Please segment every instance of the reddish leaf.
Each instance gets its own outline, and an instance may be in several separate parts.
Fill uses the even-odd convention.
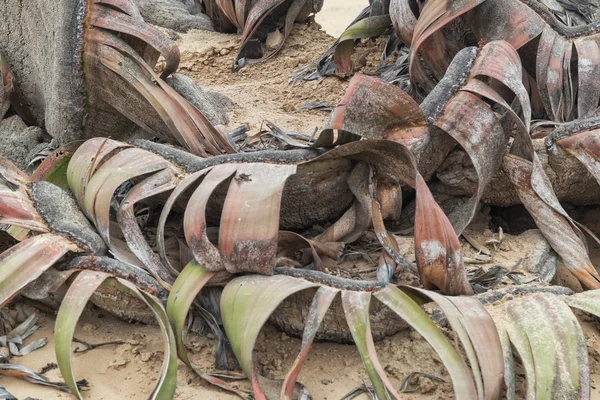
[[[557,143],[564,149],[576,157],[588,170],[600,184],[600,131],[596,129],[586,131],[558,140]]]
[[[160,257],[164,265],[168,266],[173,274],[177,274],[178,268],[172,265],[167,254],[165,244],[165,225],[170,214],[171,210],[175,203],[185,191],[189,189],[199,179],[208,173],[211,169],[205,169],[189,175],[181,181],[173,191],[164,205],[158,223],[156,235],[157,239],[156,239]]]
[[[26,185],[30,182],[29,176],[23,172],[19,170],[17,166],[7,159],[0,157],[0,223],[14,226],[38,232],[48,232],[49,230],[45,222],[36,209],[30,197],[29,190]]]
[[[83,143],[72,156],[67,173],[67,178],[69,186],[79,204],[82,205],[84,200],[88,183],[91,177],[102,164],[106,158],[110,157],[122,149],[131,147],[130,145],[105,138],[93,138]],[[87,213],[86,209],[82,209],[90,219],[92,215]]]
[[[134,15],[130,15],[110,7],[104,7],[99,1],[91,1],[88,12],[90,25],[95,27],[126,34],[137,38],[150,46],[163,55],[166,61],[166,65],[161,78],[164,78],[177,70],[180,58],[179,49],[175,43],[170,40],[161,32],[156,28],[145,23],[139,12]],[[126,7],[129,12],[136,10],[132,7]],[[119,3],[125,7],[123,2]]]
[[[276,254],[281,198],[284,186],[287,179],[296,172],[296,165],[247,164],[240,168],[230,183],[227,197],[224,204],[219,233],[219,245],[225,269],[231,273],[246,272],[272,273],[274,265],[273,260]],[[245,260],[253,260],[251,265],[246,265]]]
[[[132,253],[144,264],[145,268],[155,277],[163,281],[163,284],[172,282],[174,279],[169,270],[165,268],[160,258],[151,248],[138,224],[134,211],[135,204],[163,192],[171,190],[178,184],[177,175],[183,172],[174,168],[169,168],[152,175],[141,182],[131,189],[121,203],[118,215],[118,221],[123,234]]]
[[[414,29],[412,44],[410,51],[409,67],[411,80],[414,84],[418,82],[427,92],[433,90],[434,84],[420,60],[421,56],[432,72],[434,76],[441,79],[454,56],[459,49],[454,46],[440,32],[441,28],[459,16],[481,4],[485,0],[430,0],[425,4]]]
[[[574,40],[577,54],[578,66],[577,108],[577,114],[579,118],[590,116],[596,110],[600,96],[600,82],[597,78],[600,74],[600,48],[598,42],[592,37],[590,38],[585,37]]]
[[[237,21],[237,17],[235,9],[237,1],[232,0],[215,0],[217,6],[220,10],[227,18],[232,24],[236,25]],[[239,28],[243,27],[244,24],[236,26]]]
[[[397,0],[395,1],[391,1],[389,6],[391,19],[397,35],[407,47],[411,48],[413,32],[417,22],[417,19],[411,7],[411,0]]]
[[[511,180],[517,189],[520,200],[530,213],[538,226],[555,251],[561,256],[565,265],[574,276],[586,287],[592,289],[600,288],[600,277],[588,257],[586,245],[578,235],[574,232],[568,219],[563,216],[544,201],[532,187],[532,180],[533,166],[531,162],[509,153],[504,160],[504,166],[508,173]]]
[[[80,204],[85,213],[94,221],[99,233],[110,247],[109,219],[110,205],[114,191],[123,183],[131,179],[168,168],[176,169],[170,162],[159,156],[145,150],[134,148],[130,148],[121,151],[106,161],[91,177],[85,188],[85,196]],[[133,164],[131,160],[137,160]]]
[[[184,217],[184,230],[186,241],[197,262],[209,271],[216,272],[224,269],[222,265],[220,251],[209,240],[207,235],[206,208],[210,197],[215,189],[223,182],[230,178],[237,171],[238,165],[224,164],[211,169],[189,200]]]
[[[11,299],[18,294],[21,289],[36,279],[69,251],[81,251],[76,245],[62,236],[53,234],[42,234],[23,241],[15,245],[4,252],[0,256],[0,307],[4,306]]]
[[[280,5],[284,3],[284,0],[256,0],[249,3],[244,25],[243,27],[242,34],[240,52],[251,38],[264,20],[274,10]]]
[[[184,223],[186,239],[197,261],[211,272],[225,269],[230,272],[249,271],[272,274],[277,245],[281,196],[285,182],[289,176],[295,173],[296,165],[248,164],[224,164],[213,167],[191,198],[185,214]],[[218,250],[208,239],[206,232],[205,210],[209,199],[218,185],[231,178],[221,217]]]
[[[140,69],[152,70],[147,64],[132,52],[128,53],[130,58],[124,56],[121,52],[110,46],[104,46],[100,58],[101,63],[124,79],[143,96],[158,114],[169,129],[173,138],[193,153],[202,156],[232,152],[231,147],[222,136],[206,119],[197,109],[184,99],[161,79],[154,75],[154,80],[159,84],[158,86]],[[115,38],[106,35],[105,41],[118,42]],[[123,48],[129,47],[122,43],[118,47]]]
[[[465,149],[471,160],[477,174],[477,192],[460,209],[455,211],[451,217],[455,231],[458,235],[465,229],[475,215],[479,201],[485,189],[500,167],[502,162],[502,156],[506,151],[509,135],[505,134],[503,128],[498,119],[487,103],[472,94],[465,91],[459,91],[450,101],[447,105],[444,113],[435,124],[451,136]]]
[[[396,132],[408,128],[425,126],[425,118],[419,105],[409,96],[397,87],[374,77],[358,74],[351,79],[347,90],[332,114],[328,125],[319,137],[316,146],[333,146],[357,139],[355,135],[371,139],[377,139],[392,135]],[[337,141],[333,137],[337,130]]]
[[[287,374],[282,385],[281,398],[287,400],[292,400],[293,390],[302,365],[307,355],[316,334],[324,317],[332,302],[340,290],[327,287],[320,287],[317,291],[310,307],[305,326],[301,346],[301,350]]]
[[[350,142],[331,150],[313,161],[344,157],[367,162],[376,168],[377,173],[382,179],[388,178],[392,181],[401,181],[417,189],[416,236],[417,260],[422,281],[425,287],[437,287],[446,294],[471,294],[472,290],[468,282],[462,261],[458,239],[448,219],[434,200],[425,182],[417,170],[416,163],[410,151],[400,143],[384,140],[372,140]],[[359,203],[355,204],[338,222],[317,238],[322,241],[336,241],[353,230],[356,225],[356,211]],[[369,198],[367,209],[370,214],[373,208]],[[385,246],[390,249],[393,255],[393,246]],[[355,188],[356,194],[360,190]]]
[[[472,289],[466,277],[462,257],[460,244],[452,226],[439,206],[434,200],[424,180],[419,176],[417,180],[417,199],[415,217],[415,255],[422,284],[427,289],[439,289],[445,294],[451,295],[472,294]]]
[[[539,90],[545,105],[546,110],[552,120],[561,121],[569,120],[571,112],[572,102],[566,101],[565,95],[569,96],[571,95],[564,92],[571,89],[571,84],[564,86],[563,78],[570,79],[570,61],[572,49],[572,42],[562,37],[550,27],[546,26],[541,36],[536,63],[536,77]]]

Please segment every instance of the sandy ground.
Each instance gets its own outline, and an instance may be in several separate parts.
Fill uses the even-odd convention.
[[[326,32],[333,36],[338,37],[360,12],[365,7],[369,4],[368,0],[325,0],[324,2],[322,11],[316,15],[316,20],[323,28]]]
[[[297,68],[312,61],[333,43],[334,38],[326,33],[338,35],[368,1],[326,0],[323,12],[316,19],[327,33],[304,26],[297,26],[281,54],[267,64],[245,68],[237,75],[230,72],[231,61],[239,43],[238,36],[196,31],[182,36],[179,41],[182,55],[180,72],[189,75],[207,89],[218,91],[229,96],[236,105],[230,116],[229,128],[247,123],[251,134],[258,132],[268,119],[285,130],[311,134],[326,123],[329,112],[300,110],[303,102],[325,102],[334,106],[345,91],[346,82],[333,78],[292,86],[288,85],[288,77]],[[80,339],[94,343],[123,339],[124,344],[104,347],[73,357],[76,377],[91,382],[84,396],[90,399],[144,399],[150,393],[159,371],[163,353],[158,327],[125,323],[94,307],[88,307],[74,335]],[[405,399],[449,399],[453,397],[446,371],[427,344],[416,333],[404,331],[377,343],[381,362],[396,387],[411,372],[419,371],[440,376],[447,383],[439,383],[423,377],[414,380],[415,392],[403,394]],[[298,378],[309,388],[314,399],[336,400],[368,380],[355,347],[330,343],[315,343]],[[283,378],[300,348],[300,340],[287,336],[268,325],[261,334],[255,352],[260,372],[270,378]],[[202,398],[219,400],[238,398],[206,384],[180,362],[176,399],[191,399]],[[29,355],[12,361],[36,371],[55,360],[53,336],[54,316],[37,311],[41,319],[41,328],[32,338],[48,337],[49,341],[47,346]],[[70,399],[70,395],[8,378],[0,378],[0,383],[20,399]],[[584,325],[591,356],[593,399],[600,399],[600,354],[596,349],[600,339],[596,322],[588,321]],[[210,371],[213,365],[215,341],[209,338],[191,336],[189,343],[191,359],[199,369]],[[510,265],[522,249],[517,245],[496,252],[496,261]],[[46,375],[53,380],[62,380],[55,368]],[[22,314],[37,312],[32,307],[20,305]],[[462,243],[467,256],[475,251],[466,243]],[[593,219],[595,214],[584,216],[579,220]],[[367,394],[357,398],[368,399]]]

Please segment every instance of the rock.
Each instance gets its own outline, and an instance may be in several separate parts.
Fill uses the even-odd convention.
[[[527,243],[529,245],[522,262],[521,267],[525,270],[540,277],[540,280],[544,282],[550,282],[553,278],[556,272],[558,258],[556,253],[542,234],[540,230],[536,229],[532,229],[521,234],[515,239],[523,243]]]
[[[209,17],[202,13],[200,9],[194,1],[164,0],[134,0],[145,21],[152,24],[179,32],[186,32],[191,29],[206,30],[214,30],[213,24]]]
[[[111,369],[119,370],[126,366],[129,362],[129,360],[128,360],[123,357],[117,357],[109,364],[108,368],[113,368]]]
[[[28,127],[19,116],[15,115],[0,121],[0,155],[4,156],[15,163],[20,169],[24,170],[27,166],[28,162],[39,149],[44,146],[43,139],[43,131],[38,127]]]
[[[154,354],[155,353],[149,352],[140,352],[140,357],[141,361],[146,362],[150,361],[152,358]]]
[[[232,110],[234,106],[233,101],[226,96],[216,92],[205,91],[189,77],[181,74],[173,74],[166,82],[172,87],[193,105],[200,110],[213,125],[227,125],[229,121],[228,112]],[[216,54],[220,51],[215,49]]]
[[[276,48],[281,45],[285,39],[284,35],[278,30],[276,30],[270,33],[269,33],[267,37],[266,42],[267,47],[272,48]]]

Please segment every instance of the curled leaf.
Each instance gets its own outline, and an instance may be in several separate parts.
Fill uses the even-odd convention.
[[[59,367],[68,387],[78,399],[83,399],[75,380],[71,362],[71,345],[76,325],[86,304],[91,296],[106,279],[113,279],[111,275],[98,271],[85,270],[79,273],[69,288],[57,315],[55,331],[56,354]],[[164,359],[159,378],[149,398],[154,399],[168,399],[173,397],[176,389],[177,371],[177,356],[175,338],[166,313],[160,301],[153,296],[141,291],[134,284],[116,277],[116,282],[126,291],[143,301],[153,312],[158,322],[165,341]]]
[[[0,254],[0,306],[4,306],[11,299],[18,294],[21,289],[36,279],[64,255],[70,251],[76,252],[81,250],[74,243],[62,236],[48,233],[32,237],[19,243]]]

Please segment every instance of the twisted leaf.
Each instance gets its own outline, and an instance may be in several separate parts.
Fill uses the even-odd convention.
[[[428,317],[410,297],[398,288],[388,285],[383,289],[374,293],[375,297],[395,312],[427,340],[437,353],[447,369],[452,379],[455,393],[457,399],[467,399],[476,398],[476,390],[472,374],[462,358]]]
[[[6,158],[0,157],[0,223],[22,228],[38,232],[48,232],[49,230],[45,222],[36,209],[30,197],[29,190],[26,185],[31,182],[30,178],[14,164]]]
[[[107,273],[96,271],[86,270],[79,273],[67,292],[59,310],[56,321],[55,336],[57,363],[68,387],[78,399],[83,399],[75,382],[71,361],[71,345],[76,325],[86,304],[91,296],[106,279],[114,279]],[[149,399],[171,399],[175,394],[177,375],[177,355],[175,338],[166,313],[160,301],[153,296],[141,291],[134,285],[129,282],[119,278],[113,278],[122,286],[124,291],[138,298],[151,308],[158,322],[165,340],[164,360],[158,380]]]
[[[315,336],[326,313],[334,299],[337,295],[339,291],[338,289],[322,286],[317,291],[310,306],[302,338],[301,350],[287,374],[282,385],[281,398],[287,400],[291,400],[293,395],[294,385],[300,372],[303,363],[313,342]]]
[[[69,251],[75,252],[80,250],[77,245],[64,237],[59,235],[49,233],[32,237],[17,244],[0,254],[0,307],[2,307],[22,290],[27,285],[36,279]]]
[[[255,275],[233,279],[225,288],[221,298],[221,313],[225,330],[232,346],[233,351],[237,358],[245,374],[251,379],[252,385],[256,398],[265,398],[256,372],[252,355],[252,351],[260,330],[270,315],[283,300],[294,293],[317,285],[309,282],[285,276],[278,275],[270,277]]]
[[[351,57],[354,52],[354,44],[355,40],[376,37],[384,33],[390,26],[391,20],[389,15],[378,15],[365,18],[357,22],[346,29],[339,38],[333,56],[336,74],[344,75],[352,73],[353,69]]]
[[[225,269],[230,272],[250,271],[268,273],[273,270],[279,227],[279,214],[282,191],[286,180],[297,170],[295,165],[247,164],[224,164],[212,168],[190,199],[185,215],[184,224],[186,239],[197,261],[211,271],[215,271]],[[217,186],[230,179],[228,193],[224,203],[221,219],[218,250],[208,239],[206,232],[205,210],[210,197]],[[246,265],[249,256],[253,261],[252,265]]]
[[[398,392],[394,389],[376,355],[369,320],[369,305],[371,297],[371,293],[367,292],[358,292],[344,291],[342,294],[342,302],[347,321],[355,343],[358,349],[377,398],[386,399],[392,396],[396,399],[400,399]]]
[[[0,364],[0,375],[9,376],[15,378],[24,380],[30,383],[46,386],[65,392],[69,392],[70,390],[68,386],[63,382],[53,382],[44,376],[19,365],[13,364]],[[87,381],[82,380],[75,383],[79,386],[87,386]],[[8,397],[8,399],[14,399],[14,397]],[[0,394],[2,394],[1,389]]]

